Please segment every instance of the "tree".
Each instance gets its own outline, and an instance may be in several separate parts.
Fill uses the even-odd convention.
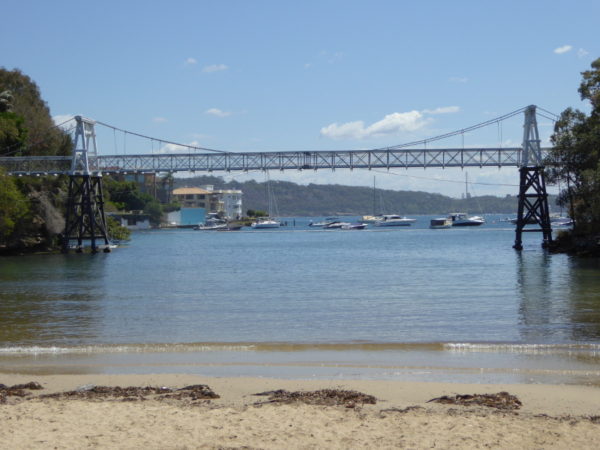
[[[28,201],[24,195],[19,191],[12,178],[4,174],[3,170],[0,168],[0,243],[6,243],[11,235],[15,230],[17,225],[29,212],[29,206]]]
[[[558,199],[559,205],[569,207],[571,216],[575,223],[573,230],[574,235],[588,236],[600,233],[600,58],[591,63],[592,69],[582,73],[582,81],[579,88],[581,99],[589,101],[592,107],[590,115],[570,108],[563,111],[555,126],[551,139],[553,147],[546,161],[548,183],[562,182],[564,187],[561,191]]]
[[[72,147],[72,142],[69,135],[57,128],[53,121],[48,107],[42,98],[37,84],[17,69],[10,71],[0,67],[0,94],[9,91],[11,96],[10,103],[12,112],[24,120],[24,127],[27,131],[26,145],[22,149],[21,156],[40,155],[69,155]]]
[[[26,177],[12,178],[0,174],[0,240],[4,250],[50,249],[58,243],[57,235],[64,229],[64,218],[60,212],[66,198],[66,177]],[[18,70],[10,71],[0,67],[0,156],[70,155],[72,147],[72,141],[68,134],[56,127],[45,102],[41,97],[38,87],[30,78]]]

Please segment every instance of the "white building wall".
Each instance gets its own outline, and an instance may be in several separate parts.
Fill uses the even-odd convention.
[[[242,191],[234,190],[236,191],[221,191],[221,200],[223,204],[223,209],[226,216],[231,219],[234,219],[242,216]]]
[[[168,213],[167,216],[167,221],[169,225],[177,225],[181,224],[181,211],[179,210],[177,211],[173,211]]]

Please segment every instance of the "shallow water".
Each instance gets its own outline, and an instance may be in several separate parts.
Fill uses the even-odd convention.
[[[289,226],[279,230],[224,232],[165,230],[134,233],[132,242],[110,254],[31,256],[0,259],[0,364],[4,371],[39,373],[139,373],[182,372],[216,375],[413,379],[434,381],[600,383],[600,263],[592,260],[577,260],[564,255],[549,255],[540,248],[540,234],[525,233],[524,252],[513,251],[514,228],[493,215],[483,227],[441,230],[428,230],[429,217],[422,217],[411,227],[357,231],[312,229],[307,226],[309,218],[287,218]]]

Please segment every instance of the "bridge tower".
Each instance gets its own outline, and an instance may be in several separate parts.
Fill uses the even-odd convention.
[[[519,170],[520,174],[520,182],[515,242],[513,248],[517,250],[522,250],[522,232],[543,232],[543,238],[542,246],[547,247],[552,241],[552,234],[544,175],[539,135],[536,118],[536,105],[529,105],[525,111],[525,116],[522,157]],[[526,229],[526,224],[534,224],[540,228]]]
[[[69,253],[71,239],[77,241],[76,252],[83,252],[83,240],[88,238],[91,242],[91,253],[97,253],[99,249],[96,240],[104,240],[104,252],[110,252],[104,208],[102,186],[102,175],[98,168],[95,130],[94,129],[95,122],[76,115],[76,130],[74,148],[71,169],[69,173],[69,186],[65,230],[62,237],[62,253]]]

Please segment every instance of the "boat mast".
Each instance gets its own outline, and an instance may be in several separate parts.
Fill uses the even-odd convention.
[[[374,175],[373,188],[373,216],[377,215],[376,214],[376,186],[375,182],[376,178]]]

